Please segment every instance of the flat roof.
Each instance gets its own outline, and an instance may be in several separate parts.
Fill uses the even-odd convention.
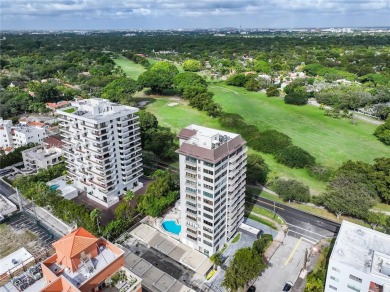
[[[34,258],[31,253],[30,253],[23,247],[5,257],[1,259],[0,260],[0,275],[4,274],[10,271],[12,271],[11,272],[20,268],[20,264],[23,262],[24,266],[25,265],[29,262],[34,260]],[[16,264],[13,263],[12,260],[16,260]],[[17,267],[16,269],[14,268]]]
[[[338,262],[355,269],[367,273],[372,273],[384,277],[390,281],[390,235],[385,234],[357,224],[344,220],[342,224],[331,255],[331,260]],[[388,271],[385,269],[388,265]]]

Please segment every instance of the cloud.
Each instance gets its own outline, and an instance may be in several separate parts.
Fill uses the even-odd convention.
[[[361,25],[370,25],[367,23],[376,14],[383,23],[390,25],[389,14],[389,0],[261,0],[142,0],[17,0],[1,0],[1,16],[3,24],[7,27],[17,20],[22,23],[26,19],[38,19],[56,17],[59,22],[77,17],[81,24],[83,19],[94,19],[98,21],[111,21],[117,23],[129,20],[129,24],[136,23],[142,24],[139,19],[144,19],[144,25],[158,25],[162,27],[175,21],[177,25],[182,26],[198,22],[200,26],[210,23],[216,23],[220,26],[230,26],[237,23],[254,24],[249,26],[256,27],[259,20],[275,17],[279,17],[281,24],[288,23],[288,19],[284,22],[282,17],[300,19],[300,26],[306,26],[305,17],[316,16],[323,25],[326,21],[326,16],[341,17],[350,15],[365,15],[367,19],[361,18]],[[160,21],[165,19],[164,24]]]

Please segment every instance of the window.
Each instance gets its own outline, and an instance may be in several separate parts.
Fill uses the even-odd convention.
[[[351,279],[360,283],[362,283],[362,279],[350,274],[349,277]]]
[[[213,244],[205,240],[203,240],[203,243],[211,247],[212,245]]]
[[[205,191],[203,191],[203,195],[210,198],[213,198],[213,194],[209,193]]]
[[[332,267],[332,270],[337,272],[340,273],[340,270],[334,267]]]
[[[330,276],[330,279],[335,280],[333,281],[339,282],[339,279],[335,278],[334,276]]]
[[[331,285],[329,285],[329,288],[337,291],[337,288]]]
[[[209,200],[204,198],[203,201],[205,203],[211,205],[213,205],[213,201]]]
[[[360,289],[356,288],[356,287],[351,285],[347,285],[348,288],[354,291],[359,292],[360,292]]]
[[[204,173],[211,175],[213,175],[213,171],[212,171],[205,169],[204,168]]]

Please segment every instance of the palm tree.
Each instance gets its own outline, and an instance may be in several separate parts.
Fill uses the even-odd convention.
[[[101,211],[98,209],[96,208],[90,212],[90,216],[91,220],[95,221],[96,219],[96,223],[98,228],[98,232],[100,233],[100,227]]]
[[[130,190],[128,191],[124,194],[123,199],[126,202],[130,202],[133,198],[134,200],[135,195],[134,192],[133,192]]]

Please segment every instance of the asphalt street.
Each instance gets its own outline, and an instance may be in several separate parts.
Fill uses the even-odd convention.
[[[290,207],[286,205],[266,199],[262,197],[260,197],[253,200],[252,202],[257,205],[270,210],[273,211],[275,206],[275,212],[285,220],[288,226],[288,235],[297,238],[304,237],[308,242],[314,243],[325,237],[333,237],[337,235],[340,228],[340,224],[336,222],[310,214]]]

